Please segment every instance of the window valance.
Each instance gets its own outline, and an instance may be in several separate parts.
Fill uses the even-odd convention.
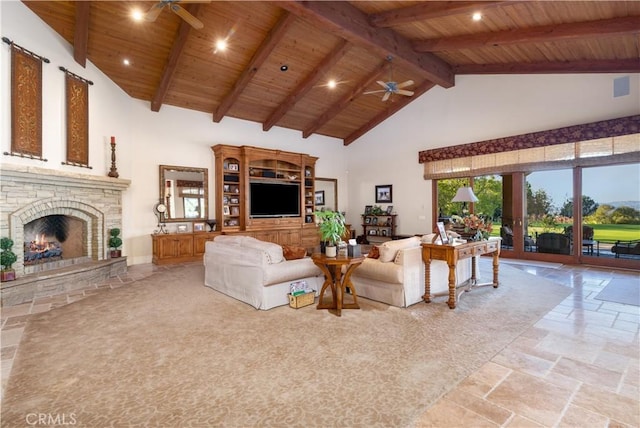
[[[424,179],[450,178],[522,171],[527,171],[634,162],[640,161],[640,115],[627,117],[562,128],[449,147],[419,152],[419,162],[425,164]]]

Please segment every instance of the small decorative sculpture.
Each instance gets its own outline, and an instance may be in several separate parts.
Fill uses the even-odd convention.
[[[205,221],[210,228],[210,232],[213,232],[216,226],[217,222],[215,219],[209,219]]]

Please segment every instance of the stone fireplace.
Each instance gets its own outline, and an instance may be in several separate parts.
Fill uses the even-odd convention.
[[[0,236],[9,236],[14,242],[13,250],[19,258],[13,266],[18,279],[33,277],[37,280],[42,279],[45,272],[50,276],[73,265],[108,260],[108,231],[113,228],[122,228],[122,194],[130,184],[129,180],[9,164],[1,164],[0,169]],[[3,294],[8,283],[2,283]]]

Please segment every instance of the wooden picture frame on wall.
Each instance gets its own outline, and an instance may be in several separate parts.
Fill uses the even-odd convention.
[[[376,203],[392,203],[392,185],[375,185],[375,197]]]

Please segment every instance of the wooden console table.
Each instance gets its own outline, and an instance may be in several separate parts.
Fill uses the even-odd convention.
[[[441,260],[446,262],[449,268],[448,282],[449,290],[449,299],[447,303],[451,309],[455,309],[457,296],[456,291],[456,266],[458,261],[472,257],[472,272],[470,284],[466,289],[467,292],[473,287],[492,285],[496,289],[499,284],[498,276],[499,274],[499,258],[501,243],[501,239],[496,240],[469,242],[464,244],[454,245],[445,245],[425,243],[422,244],[422,257],[425,264],[425,293],[423,297],[424,301],[429,303],[431,299],[430,268],[431,260]],[[485,254],[493,254],[493,282],[489,283],[478,284],[476,279],[477,257]]]
[[[324,273],[325,279],[319,297],[319,301],[317,309],[335,309],[337,315],[341,316],[342,309],[360,309],[358,304],[356,291],[350,280],[350,277],[354,270],[364,261],[364,257],[350,257],[344,256],[332,257],[328,257],[324,254],[316,253],[311,256],[313,261]],[[349,286],[354,301],[353,303],[343,304],[345,289]],[[332,303],[323,303],[324,293],[329,286],[331,288],[332,296]],[[347,266],[346,272],[342,275],[342,266]]]

